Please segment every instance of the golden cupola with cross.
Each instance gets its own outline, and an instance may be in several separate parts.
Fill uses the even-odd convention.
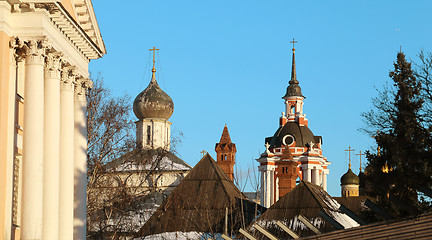
[[[359,196],[359,194],[360,178],[352,171],[351,166],[351,151],[355,150],[350,147],[346,150],[349,154],[349,168],[347,172],[342,176],[340,180],[341,182],[341,193],[342,197],[346,197]]]
[[[153,52],[153,64],[151,80],[149,84],[135,99],[133,105],[133,110],[136,116],[139,120],[136,122],[137,128],[137,146],[140,148],[149,148],[154,149],[159,148],[170,149],[170,138],[171,124],[168,120],[174,112],[174,104],[170,96],[160,88],[156,80],[155,56],[155,52],[160,49],[153,48],[149,50]]]
[[[288,83],[288,86],[282,98],[285,105],[285,111],[279,119],[279,125],[273,136],[265,138],[265,145],[266,149],[257,160],[261,166],[258,167],[261,174],[261,202],[265,207],[269,207],[292,188],[293,182],[297,179],[309,182],[322,187],[325,191],[327,188],[327,176],[329,173],[328,165],[330,164],[322,153],[322,137],[314,135],[308,126],[308,120],[303,110],[305,97],[300,86],[300,82],[297,78],[295,51],[294,44],[298,42],[293,40],[292,56],[291,77]],[[292,155],[292,159],[286,159],[287,155]]]

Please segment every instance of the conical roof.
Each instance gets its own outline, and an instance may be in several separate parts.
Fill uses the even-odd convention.
[[[315,234],[305,226],[298,218],[299,214],[305,217],[310,221],[323,233],[335,230],[333,226],[324,220],[319,214],[320,211],[324,212],[344,226],[346,228],[360,225],[339,210],[340,204],[335,200],[322,188],[309,182],[303,181],[292,190],[285,195],[274,204],[252,224],[258,224],[258,225],[269,231],[279,239],[288,239],[290,238],[281,228],[276,225],[276,221],[280,221],[283,223],[300,236],[307,236]],[[257,239],[267,239],[261,234],[257,232],[252,225],[249,228],[249,232],[253,233]]]
[[[236,232],[240,228],[243,217],[247,226],[256,216],[255,208],[258,209],[258,216],[265,209],[248,199],[233,183],[229,178],[210,156],[207,153],[188,174],[139,231],[138,236],[142,237],[161,233],[176,232],[222,233],[224,230],[224,222],[226,210],[228,208],[229,228]]]
[[[222,150],[227,149],[232,150],[230,149],[234,149],[234,151],[236,151],[236,147],[234,143],[232,143],[229,132],[228,131],[227,125],[225,124],[221,138],[219,143],[216,143],[215,150],[221,149]]]

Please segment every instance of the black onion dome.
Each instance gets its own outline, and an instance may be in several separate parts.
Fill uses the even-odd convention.
[[[304,97],[302,94],[301,89],[301,88],[298,83],[300,83],[296,80],[292,80],[289,82],[290,84],[287,88],[287,90],[285,96],[282,98],[284,99],[295,96]]]
[[[359,185],[360,183],[360,179],[350,168],[341,178],[341,185],[350,185],[354,184],[355,185]]]
[[[307,145],[305,145],[311,142],[316,143],[314,135],[310,129],[306,126],[301,126],[296,122],[288,122],[283,126],[279,127],[279,128],[276,132],[272,138],[270,142],[270,148],[279,147],[284,146],[283,139],[285,136],[290,135],[294,137],[294,141],[296,141],[296,146],[299,147],[307,147]]]
[[[170,96],[163,91],[158,85],[156,80],[154,76],[153,76],[151,81],[145,90],[140,93],[135,99],[133,105],[133,110],[137,118],[141,120],[145,118],[158,118],[168,120],[172,116],[174,108],[173,102]]]

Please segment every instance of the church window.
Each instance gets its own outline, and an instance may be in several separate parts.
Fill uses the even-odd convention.
[[[225,155],[225,162],[227,159],[227,155]]]
[[[285,169],[286,168],[282,167],[282,173],[285,173]]]
[[[221,156],[221,161],[225,160],[224,159],[224,156],[222,154]]]
[[[151,139],[151,126],[147,126],[147,145],[150,145]]]
[[[292,114],[296,113],[295,112],[295,106],[293,105],[291,105],[291,109],[290,109]]]

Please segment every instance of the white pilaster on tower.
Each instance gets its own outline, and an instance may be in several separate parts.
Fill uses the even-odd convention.
[[[311,169],[306,167],[307,168],[303,169],[303,180],[309,182],[311,182],[312,178],[311,180]]]
[[[274,177],[275,170],[275,166],[273,165],[264,165],[259,167],[259,170],[261,173],[262,178],[263,182],[261,190],[262,191],[261,196],[261,204],[267,208],[271,206],[275,201],[274,194],[275,196],[275,186],[274,182],[275,176]]]
[[[313,170],[312,168],[312,180],[311,182],[316,185],[320,185],[321,184],[319,176],[319,168],[318,170],[315,166]]]
[[[269,171],[270,175],[270,182],[272,186],[270,188],[270,206],[274,204],[275,202],[275,178],[274,173],[275,173],[274,169],[273,169]]]

